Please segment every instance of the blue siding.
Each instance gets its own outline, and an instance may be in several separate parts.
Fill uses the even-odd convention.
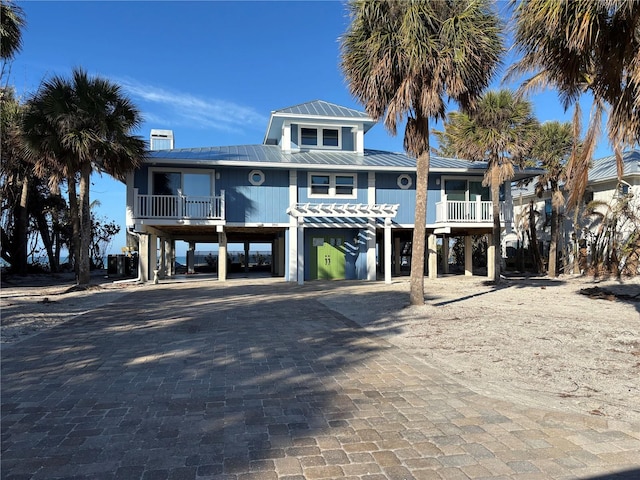
[[[398,186],[397,181],[399,174],[395,173],[376,173],[376,203],[399,204],[398,212],[394,220],[395,223],[404,224],[413,224],[415,211],[415,174],[409,174],[412,180],[412,186],[408,189],[402,189]],[[440,185],[436,185],[436,179],[440,179],[440,174],[430,174],[429,177],[427,199],[427,223],[434,223],[436,216],[436,202],[440,202]]]
[[[368,174],[364,171],[357,174],[357,198],[322,197],[317,197],[309,198],[309,171],[297,171],[298,187],[298,203],[335,203],[339,204],[348,203],[368,203],[368,195],[367,191],[368,187]],[[347,171],[336,172],[318,171],[318,173],[327,174],[348,174],[357,173]]]
[[[342,150],[347,151],[355,151],[354,144],[355,146],[354,137],[354,133],[350,127],[342,127],[342,133],[341,131],[342,139]]]
[[[289,222],[289,216],[285,213],[289,205],[288,188],[288,170],[274,170],[262,169],[266,179],[263,184],[258,186],[251,185],[248,178],[249,172],[253,169],[243,168],[222,168],[215,171],[220,174],[220,178],[216,180],[216,194],[219,194],[221,190],[225,190],[226,202],[226,222],[285,223]]]

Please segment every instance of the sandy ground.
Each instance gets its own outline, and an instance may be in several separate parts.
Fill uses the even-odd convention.
[[[311,282],[300,288],[305,295],[311,296],[394,344],[423,359],[477,392],[537,407],[609,417],[640,425],[640,278],[622,281],[598,281],[586,277],[538,278],[508,278],[498,288],[486,284],[481,277],[465,277],[455,276],[425,282],[426,306],[408,307],[408,278],[396,279],[393,284],[358,282]],[[153,285],[115,284],[102,277],[95,277],[93,286],[88,290],[74,291],[72,278],[43,276],[20,280],[4,278],[0,294],[1,340],[3,344],[18,342],[45,329],[110,302],[127,293],[154,287]],[[275,278],[255,281],[279,282]]]

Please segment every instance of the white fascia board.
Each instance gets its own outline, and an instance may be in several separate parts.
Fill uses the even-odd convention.
[[[369,122],[374,123],[378,123],[370,117],[357,117],[335,116],[330,116],[306,114],[298,114],[278,112],[279,113],[272,113],[271,117],[278,117],[289,118],[296,124],[295,120],[302,120],[312,122],[320,121],[361,122]]]

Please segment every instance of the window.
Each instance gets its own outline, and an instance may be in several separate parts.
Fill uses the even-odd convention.
[[[337,149],[341,147],[341,130],[338,128],[324,128],[300,127],[300,132],[299,136],[300,140],[300,145],[304,147],[330,148]]]
[[[310,174],[310,179],[309,184],[310,186],[309,197],[335,197],[356,198],[356,174]]]
[[[249,174],[248,178],[251,185],[258,186],[262,185],[265,181],[265,177],[264,173],[260,170],[253,170],[249,172]]]

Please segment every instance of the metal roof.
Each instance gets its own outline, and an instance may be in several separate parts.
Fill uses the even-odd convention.
[[[589,184],[609,181],[617,180],[617,172],[616,157],[613,155],[593,160],[588,176],[588,180]],[[635,149],[623,153],[624,172],[624,176],[636,175],[640,174],[640,150]],[[535,189],[536,181],[532,181],[528,185],[522,186],[515,186],[511,189],[514,194],[526,196],[535,195]]]
[[[342,106],[321,100],[316,100],[312,101],[277,110],[271,113],[278,114],[310,115],[326,117],[349,118],[369,119],[369,116],[364,112]]]
[[[617,179],[617,168],[615,156],[608,156],[593,161],[593,165],[590,169],[588,178],[589,182],[596,182]],[[640,174],[640,150],[631,150],[623,154],[624,172],[624,176],[635,174]]]
[[[258,144],[256,145],[246,145],[150,151],[147,158],[147,163],[158,163],[169,164],[184,163],[188,165],[226,165],[252,167],[267,167],[306,168],[312,166],[316,169],[331,169],[363,171],[385,171],[414,172],[416,168],[416,160],[404,154],[365,149],[363,156],[354,152],[334,151],[308,151],[284,153],[279,146]],[[474,162],[431,155],[430,172],[469,172],[483,174],[486,169],[486,162]],[[518,178],[537,175],[543,172],[538,169],[518,170]]]

